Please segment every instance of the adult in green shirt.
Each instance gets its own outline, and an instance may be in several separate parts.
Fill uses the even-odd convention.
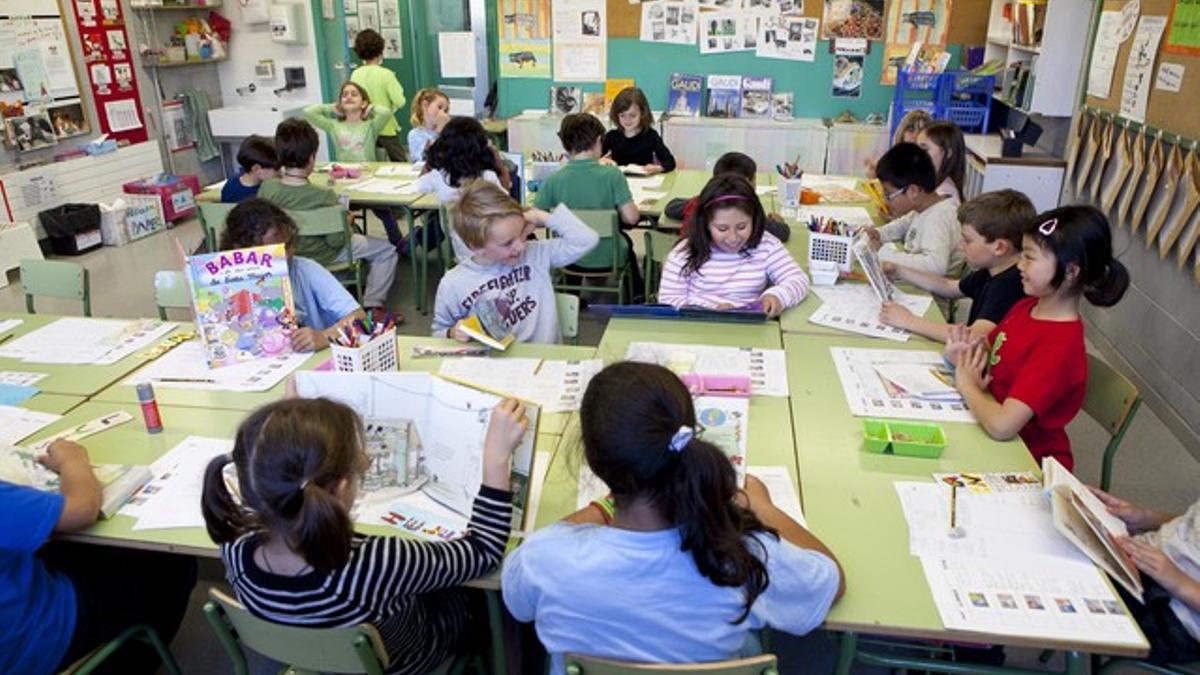
[[[367,92],[371,103],[386,107],[394,113],[399,111],[406,103],[404,92],[393,71],[382,65],[385,42],[380,34],[371,28],[359,32],[355,38],[354,50],[363,63],[352,72],[351,81],[363,87]],[[399,127],[393,115],[389,115],[389,121],[378,133],[377,144],[386,151],[390,161],[398,162],[407,160],[404,144],[399,136]]]

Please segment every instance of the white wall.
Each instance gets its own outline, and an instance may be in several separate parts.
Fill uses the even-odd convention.
[[[233,24],[233,31],[229,47],[229,60],[218,64],[221,95],[225,106],[252,104],[272,106],[281,105],[289,108],[322,102],[317,47],[313,34],[313,20],[310,3],[300,1],[305,13],[306,44],[296,45],[279,43],[271,40],[268,23],[254,24],[245,23],[238,3],[225,3],[226,14]],[[305,67],[306,88],[274,95],[273,90],[284,85],[283,68],[293,66]],[[261,59],[274,59],[276,76],[274,80],[262,80],[255,77],[254,68]],[[258,91],[240,96],[236,89],[254,82]]]

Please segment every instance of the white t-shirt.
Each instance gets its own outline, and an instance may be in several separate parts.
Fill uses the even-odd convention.
[[[1182,515],[1165,523],[1156,531],[1137,535],[1138,538],[1162,550],[1180,570],[1194,580],[1200,580],[1200,499]],[[1172,598],[1170,607],[1193,639],[1200,641],[1200,612],[1189,607],[1177,598]]]

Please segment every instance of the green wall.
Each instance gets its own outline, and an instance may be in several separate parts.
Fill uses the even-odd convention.
[[[696,45],[674,45],[647,43],[631,38],[616,38],[608,41],[608,77],[613,78],[632,78],[647,96],[653,109],[665,109],[669,74],[676,72],[694,74],[736,74],[774,77],[774,91],[795,92],[795,116],[799,118],[832,117],[849,108],[859,119],[872,112],[887,113],[893,94],[893,87],[879,85],[882,61],[882,43],[873,42],[864,63],[865,79],[860,98],[833,98],[831,81],[834,56],[828,52],[828,41],[819,41],[815,63],[759,58],[752,52],[738,52],[701,56]],[[545,109],[548,104],[548,91],[552,81],[547,79],[505,78],[500,80],[498,117],[510,117],[530,108]],[[603,91],[602,83],[578,83],[584,91]],[[952,67],[958,63],[958,49],[952,49]],[[558,84],[574,84],[567,82],[552,82]]]

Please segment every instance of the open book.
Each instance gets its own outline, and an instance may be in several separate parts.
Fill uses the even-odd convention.
[[[502,397],[443,379],[433,374],[412,372],[354,373],[304,371],[294,375],[298,394],[306,398],[325,397],[348,404],[363,418],[369,467],[364,478],[364,492],[393,491],[398,495],[420,492],[453,513],[468,517],[483,478],[483,445],[492,411]],[[540,408],[525,404],[530,424],[520,446],[513,452],[511,486],[514,497],[514,529],[523,529]]]
[[[857,235],[852,246],[852,250],[863,270],[871,287],[881,303],[892,300],[893,294],[893,285],[884,273],[876,251],[871,247],[870,242],[865,232]]]
[[[1043,484],[1051,498],[1052,517],[1055,528],[1133,595],[1141,600],[1143,591],[1138,570],[1130,558],[1112,543],[1111,538],[1129,535],[1125,523],[1108,512],[1104,504],[1081,482],[1052,457],[1045,457],[1042,462]]]
[[[515,336],[504,317],[508,313],[499,299],[487,298],[477,300],[469,316],[459,321],[457,325],[458,330],[464,333],[473,339],[494,349],[503,351],[515,341]]]
[[[101,518],[110,519],[140,488],[151,480],[152,475],[149,467],[136,465],[100,464],[92,467],[102,488]],[[0,445],[0,481],[56,492],[60,489],[60,476],[36,461],[37,453],[18,447]]]

